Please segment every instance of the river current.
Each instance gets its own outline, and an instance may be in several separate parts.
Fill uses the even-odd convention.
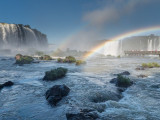
[[[13,57],[0,57],[0,84],[1,84],[7,81],[13,81],[15,84],[11,87],[6,87],[0,90],[0,120],[66,120],[66,113],[70,111],[70,112],[85,108],[90,108],[95,109],[100,117],[99,120],[160,120],[160,73],[159,74],[160,68],[153,68],[142,70],[135,70],[135,68],[143,63],[154,62],[160,63],[160,59],[151,57],[143,57],[136,58],[132,57],[122,58],[94,58],[87,60],[87,64],[83,66],[77,66],[73,64],[62,64],[55,61],[46,62],[42,61],[39,63],[35,63],[21,66],[15,65],[15,61]],[[123,98],[118,101],[109,100],[97,103],[92,101],[94,99],[98,99],[99,96],[108,96],[110,92],[116,93],[116,86],[110,83],[110,79],[115,78],[115,74],[123,72],[124,71],[128,71],[132,74],[128,77],[135,83],[123,93],[122,92]],[[56,106],[51,107],[48,103],[45,98],[45,92],[51,87],[55,85],[61,85],[64,84],[70,88],[71,90],[68,96],[64,97]],[[63,67],[68,68],[68,73],[64,78],[60,79],[50,82],[43,81],[42,79],[46,71],[53,69],[59,67]],[[136,76],[142,74],[149,76],[146,78],[139,78]],[[158,85],[159,87],[153,87]]]

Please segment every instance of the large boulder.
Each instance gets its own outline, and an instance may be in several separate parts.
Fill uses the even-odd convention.
[[[51,105],[55,105],[65,96],[67,96],[70,91],[70,89],[65,85],[56,85],[52,87],[48,90],[47,91],[45,95],[46,99]]]
[[[35,60],[30,56],[24,56],[20,54],[18,54],[15,56],[16,62],[15,64],[23,65],[24,64],[29,64],[33,62]]]
[[[66,68],[58,67],[60,68],[49,70],[51,71],[46,71],[45,74],[46,75],[42,78],[44,79],[42,80],[51,81],[61,78],[65,76],[68,70]]]
[[[38,59],[43,60],[52,60],[52,59],[49,55],[45,55],[43,56],[42,56]]]
[[[82,110],[78,113],[67,113],[66,116],[67,120],[95,120],[100,117],[98,115],[94,110],[90,109],[84,109]]]
[[[117,88],[118,87],[126,88],[132,85],[133,84],[133,80],[132,82],[129,78],[125,77],[124,76],[119,74],[117,77],[118,78],[114,78],[109,82],[112,83],[116,84]]]

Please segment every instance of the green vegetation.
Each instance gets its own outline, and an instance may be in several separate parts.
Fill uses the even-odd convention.
[[[16,60],[16,64],[28,64],[32,63],[34,59],[30,56],[24,56],[20,54],[17,54],[15,58]]]
[[[76,61],[75,57],[71,56],[68,56],[64,59],[59,58],[58,57],[57,62],[62,63],[75,63]]]
[[[43,56],[42,56],[38,59],[43,60],[52,60],[52,59],[49,55],[45,55]]]
[[[149,68],[160,67],[160,65],[157,63],[154,62],[150,63],[142,63],[142,67],[147,68]]]
[[[75,63],[76,61],[75,57],[71,56],[67,56],[65,59],[65,62],[70,63]]]
[[[77,60],[76,63],[76,65],[79,65],[86,64],[86,62],[82,60]]]
[[[118,54],[117,58],[121,58],[120,54],[119,56]]]
[[[132,81],[128,78],[121,76],[123,75],[118,75],[117,80],[117,86],[120,87],[128,87],[132,85]]]
[[[50,70],[50,71],[45,72],[45,76],[44,76],[43,80],[50,81],[55,80],[61,78],[65,76],[68,70],[66,68],[58,67],[60,68]]]

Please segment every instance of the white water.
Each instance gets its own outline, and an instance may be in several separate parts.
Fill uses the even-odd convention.
[[[88,60],[86,66],[76,66],[73,64],[60,64],[55,61],[47,62],[41,62],[38,64],[32,64],[21,66],[13,65],[14,61],[14,58],[7,58],[7,60],[0,60],[0,85],[6,81],[12,81],[16,84],[11,87],[7,88],[3,88],[0,92],[0,120],[21,120],[25,119],[36,120],[66,120],[66,112],[70,111],[74,111],[85,108],[91,108],[96,110],[100,117],[99,120],[160,120],[160,88],[153,88],[152,85],[160,85],[160,74],[156,72],[160,70],[160,68],[147,69],[143,71],[137,71],[134,69],[142,63],[151,62],[156,62],[160,63],[159,59],[147,58],[123,58],[119,59],[115,58],[104,58],[92,59]],[[98,95],[107,95],[108,91],[116,92],[116,88],[114,84],[109,83],[110,80],[115,77],[113,74],[122,72],[128,70],[131,74],[129,77],[136,83],[129,88],[123,93],[124,97],[118,102],[111,100],[99,103],[95,103],[91,101],[93,97],[98,99]],[[48,103],[45,98],[45,93],[51,86],[59,84],[64,84],[68,86],[71,90],[68,96],[64,97],[55,107],[51,107]],[[51,82],[46,82],[42,80],[45,72],[46,71],[57,67],[64,67],[68,68],[68,73],[64,78]],[[150,76],[150,77],[142,79],[136,76],[140,74],[144,74]],[[102,112],[98,112],[98,111],[102,110]]]
[[[117,41],[113,41],[107,42],[103,49],[104,50],[104,54],[106,55],[110,55],[114,56],[123,55],[125,50],[138,50],[151,51],[160,50],[160,37],[151,35],[150,36],[146,36],[132,37]]]
[[[16,48],[14,49],[29,48],[36,48],[41,47],[39,48],[46,47],[47,45],[47,39],[45,35],[44,35],[40,32],[36,30],[30,28],[23,25],[18,24],[14,24],[0,23],[0,49],[12,49]]]

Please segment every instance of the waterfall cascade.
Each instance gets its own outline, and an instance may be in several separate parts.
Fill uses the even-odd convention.
[[[113,41],[107,42],[105,46],[104,47],[104,54],[107,55],[111,55],[115,56],[122,55],[125,53],[123,52],[127,50],[131,51],[129,50],[147,51],[159,51],[160,49],[160,36],[156,36],[152,34],[148,36],[135,36],[126,38],[122,40],[117,41]]]
[[[29,25],[15,24],[0,23],[0,49],[25,49],[29,48],[28,49],[32,48],[37,49],[41,49],[45,48],[48,44],[47,38],[46,35],[35,29],[31,29],[31,27]]]

